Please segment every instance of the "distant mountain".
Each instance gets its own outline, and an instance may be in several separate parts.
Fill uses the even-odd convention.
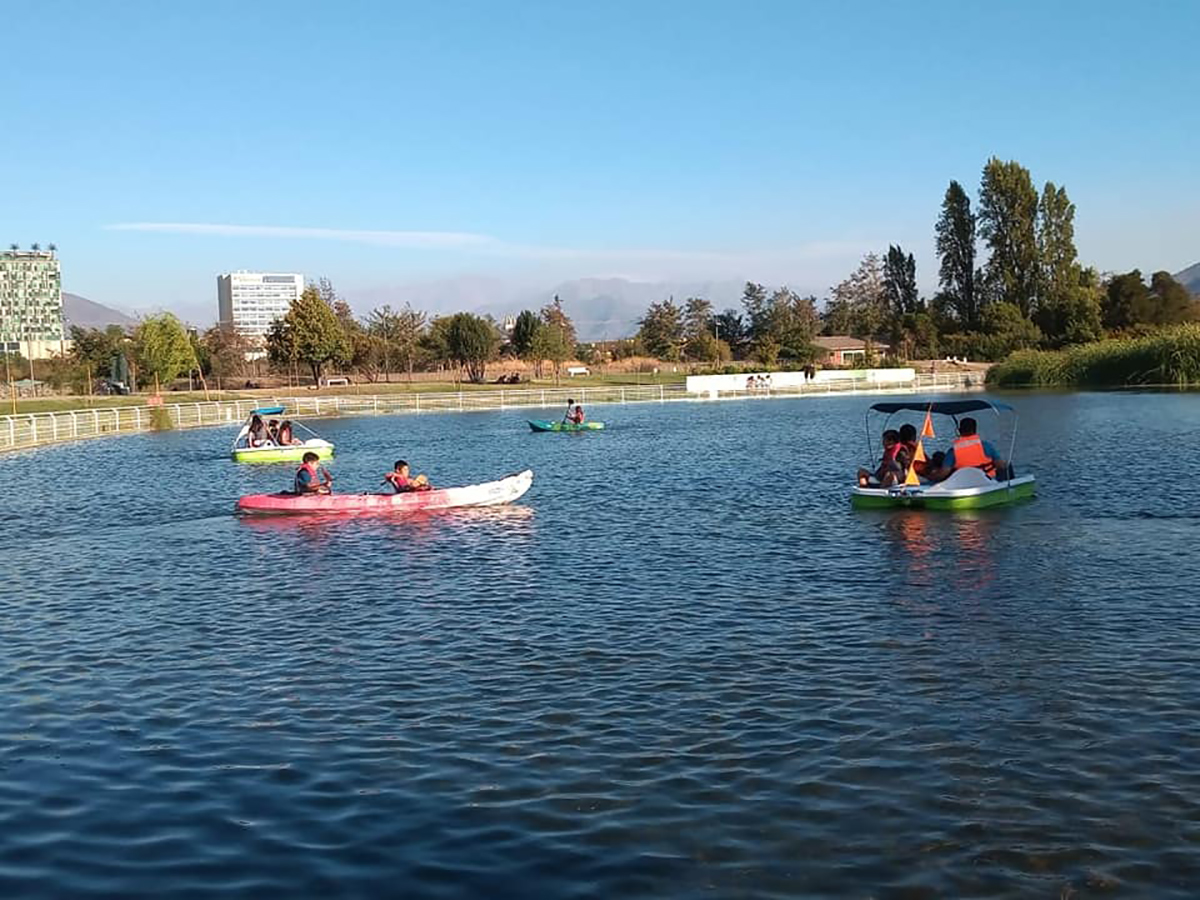
[[[436,315],[465,310],[492,316],[498,320],[526,309],[537,312],[558,294],[576,327],[577,336],[584,341],[630,337],[638,331],[638,323],[651,303],[673,297],[681,305],[691,296],[705,297],[719,311],[730,306],[738,306],[744,283],[740,281],[676,282],[637,282],[619,278],[585,278],[566,281],[547,288],[516,284],[495,278],[470,276],[433,282],[362,289],[347,294],[348,298],[358,314],[363,315],[384,303],[399,308],[410,302],[414,308]]]
[[[1181,283],[1193,294],[1200,295],[1200,263],[1196,263],[1174,275],[1175,280]]]
[[[136,324],[134,319],[116,310],[75,294],[64,292],[62,296],[64,321],[67,327],[74,325],[84,328],[103,328],[114,324],[124,327]]]

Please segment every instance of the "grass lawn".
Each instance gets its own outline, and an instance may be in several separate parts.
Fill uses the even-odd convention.
[[[356,384],[348,387],[333,387],[311,390],[305,387],[230,391],[209,391],[209,400],[267,399],[278,396],[365,396],[404,393],[433,393],[467,391],[512,391],[555,388],[553,378],[511,385],[457,383],[452,381],[425,382],[384,382]],[[16,413],[21,414],[146,405],[149,393],[126,396],[61,396],[18,399]],[[561,379],[560,388],[584,388],[620,385],[682,384],[686,375],[683,371],[675,373],[661,372],[656,375],[645,373],[613,373]],[[203,402],[206,398],[202,392],[168,392],[163,392],[164,404]],[[13,413],[12,400],[0,400],[0,416]]]

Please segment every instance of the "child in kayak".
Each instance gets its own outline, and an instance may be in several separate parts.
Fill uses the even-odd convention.
[[[409,477],[409,464],[403,460],[397,460],[392,471],[384,475],[384,481],[392,486],[396,493],[402,493],[416,491],[426,491],[432,488],[425,475],[421,474],[413,478]]]
[[[294,493],[301,495],[317,493],[326,494],[331,493],[332,476],[323,467],[318,469],[319,456],[314,452],[308,451],[302,458],[303,465],[297,470],[294,481]]]
[[[581,424],[584,420],[584,414],[581,405],[576,405],[574,399],[567,400],[567,409],[563,419],[564,423],[573,424]]]

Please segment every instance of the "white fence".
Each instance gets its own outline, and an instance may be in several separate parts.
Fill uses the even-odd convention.
[[[564,407],[569,399],[587,405],[602,403],[660,402],[703,399],[708,396],[689,393],[683,384],[664,385],[461,391],[442,393],[402,393],[379,395],[297,396],[163,405],[175,428],[240,424],[255,408],[284,405],[290,418],[301,418],[342,415],[377,415],[432,412],[503,410],[513,408]],[[152,408],[131,406],[0,416],[0,452],[60,442],[152,430]],[[819,396],[835,393],[910,393],[924,391],[957,391],[983,387],[981,376],[946,375],[942,376],[919,376],[911,383],[895,389],[849,382],[831,382],[719,393],[722,399],[755,398],[774,396]]]

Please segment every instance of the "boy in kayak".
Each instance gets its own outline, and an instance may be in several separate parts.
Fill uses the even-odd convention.
[[[403,460],[397,460],[393,470],[384,476],[384,481],[392,486],[396,493],[431,490],[432,488],[425,475],[421,474],[414,478],[409,477],[409,464]]]
[[[294,481],[294,493],[301,495],[318,493],[323,494],[331,493],[332,476],[323,467],[318,469],[319,456],[314,452],[308,451],[302,458],[303,465],[297,470]]]
[[[911,458],[900,438],[900,433],[893,429],[889,429],[883,432],[882,440],[884,451],[879,467],[874,473],[860,467],[858,471],[858,483],[860,487],[872,487],[876,486],[887,487],[902,481]]]

